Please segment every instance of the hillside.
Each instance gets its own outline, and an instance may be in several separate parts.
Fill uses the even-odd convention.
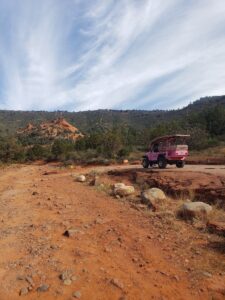
[[[58,111],[54,112],[38,111],[14,111],[0,110],[0,130],[2,135],[15,134],[18,129],[26,126],[29,122],[36,126],[43,122],[48,122],[54,119],[60,118],[64,118],[73,125],[75,124],[82,132],[87,132],[93,129],[106,129],[111,128],[115,125],[126,125],[134,128],[138,130],[141,130],[147,127],[151,127],[165,121],[178,120],[191,114],[200,112],[214,107],[218,105],[225,107],[225,96],[217,96],[213,97],[206,97],[196,101],[181,109],[175,110],[156,110],[152,111],[140,110],[102,110],[90,111],[74,112]]]

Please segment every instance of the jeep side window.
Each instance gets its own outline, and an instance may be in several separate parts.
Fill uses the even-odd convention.
[[[158,144],[154,144],[153,147],[153,152],[158,152]]]

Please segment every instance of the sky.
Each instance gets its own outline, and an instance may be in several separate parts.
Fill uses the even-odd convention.
[[[182,107],[201,97],[225,94],[225,0],[219,0],[31,0],[0,0],[0,109],[21,110],[66,110],[73,111],[103,109],[173,109]]]

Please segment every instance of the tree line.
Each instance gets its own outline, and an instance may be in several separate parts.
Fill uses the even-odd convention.
[[[93,160],[97,158],[104,159],[119,159],[127,157],[133,151],[146,151],[150,141],[156,137],[169,134],[182,133],[191,135],[189,142],[190,150],[199,150],[218,145],[225,142],[225,107],[222,105],[218,105],[212,108],[209,108],[199,112],[193,112],[187,114],[181,118],[174,119],[170,121],[163,121],[157,122],[151,126],[140,130],[129,125],[115,125],[111,128],[92,128],[86,132],[85,137],[79,139],[75,142],[63,139],[51,140],[45,140],[40,142],[36,137],[26,137],[6,136],[0,135],[0,161],[7,163],[32,161],[42,159],[49,161],[56,160],[67,162]]]

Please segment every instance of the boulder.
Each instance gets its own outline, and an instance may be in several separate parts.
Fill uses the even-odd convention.
[[[203,202],[186,202],[179,208],[178,212],[178,216],[184,219],[189,220],[197,219],[206,220],[208,219],[208,217],[212,210],[212,208],[210,205]]]
[[[124,159],[123,162],[123,164],[128,164],[130,162],[126,159]]]
[[[114,193],[115,195],[119,195],[121,197],[127,196],[132,194],[136,191],[135,190],[133,186],[126,186],[126,185],[122,183],[118,183],[114,185]]]
[[[78,182],[85,182],[86,181],[86,177],[83,175],[79,175],[75,177],[75,180]]]
[[[165,194],[161,189],[157,188],[150,188],[142,193],[141,197],[142,201],[142,203],[146,204],[151,208],[154,210],[155,210],[164,203],[166,199],[166,195]]]

